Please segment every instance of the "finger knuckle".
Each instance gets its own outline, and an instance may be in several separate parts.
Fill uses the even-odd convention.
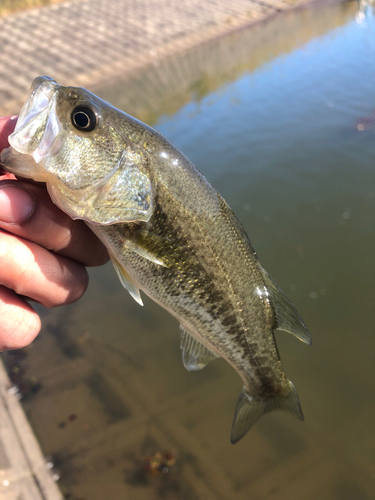
[[[15,241],[12,236],[8,236],[0,235],[0,260],[2,264],[2,278],[6,281],[6,285],[11,287],[17,294],[23,294],[27,283],[34,276],[32,271],[35,266],[35,259],[33,254],[28,247],[19,240]]]
[[[0,350],[18,349],[25,347],[31,343],[38,334],[41,328],[41,322],[39,316],[32,310],[22,307],[18,307],[12,304],[5,304],[0,300],[1,317],[0,318]]]
[[[74,271],[69,271],[63,291],[61,299],[61,305],[66,304],[71,304],[77,301],[82,297],[86,290],[88,286],[88,280],[89,282],[88,274],[84,266],[76,264]]]

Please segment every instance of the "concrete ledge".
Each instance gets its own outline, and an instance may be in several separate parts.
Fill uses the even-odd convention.
[[[0,360],[0,500],[63,500],[62,496],[43,457],[41,450],[18,399],[17,394],[9,390],[11,385],[7,374]]]

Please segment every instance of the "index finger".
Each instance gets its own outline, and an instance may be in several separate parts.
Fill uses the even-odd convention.
[[[2,194],[7,193],[3,197],[0,213],[0,227],[10,233],[24,239],[35,243],[53,252],[77,261],[86,266],[95,266],[104,264],[110,259],[105,247],[83,221],[74,221],[57,207],[51,200],[45,188],[28,182],[11,180],[3,180],[0,184]],[[28,195],[32,198],[33,206],[31,214],[24,219],[19,207],[24,201],[23,195]],[[11,220],[7,219],[3,214],[11,214],[15,219]],[[17,216],[21,212],[21,221]]]

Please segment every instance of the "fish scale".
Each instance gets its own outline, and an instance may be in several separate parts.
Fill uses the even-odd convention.
[[[143,306],[140,289],[180,321],[180,337],[183,364],[189,370],[200,370],[216,358],[221,357],[231,364],[243,381],[244,387],[238,400],[230,440],[236,443],[264,413],[278,409],[284,410],[304,419],[296,390],[284,373],[275,342],[274,330],[278,328],[289,332],[307,344],[311,344],[310,334],[294,306],[263,269],[244,229],[225,201],[189,160],[161,134],[83,89],[60,86],[49,77],[39,77],[33,83],[29,97],[21,111],[15,131],[8,139],[12,147],[2,153],[1,162],[9,172],[46,183],[52,200],[73,219],[83,219],[106,246],[121,282],[135,300]]]
[[[257,296],[253,297],[264,302],[263,307],[254,307],[252,297],[246,290],[246,286],[264,286],[263,274],[244,231],[233,226],[237,219],[224,201],[220,200],[221,214],[213,225],[201,220],[194,224],[182,205],[172,202],[173,198],[167,195],[162,200],[162,188],[154,214],[141,230],[160,236],[161,249],[152,249],[156,255],[163,254],[167,263],[173,262],[171,268],[164,268],[138,256],[126,254],[121,260],[142,290],[173,314],[191,333],[195,333],[205,345],[215,352],[220,345],[220,355],[235,366],[250,393],[268,394],[279,388],[281,383],[286,380],[274,343],[272,331],[276,322],[271,305]],[[116,249],[116,255],[120,256],[124,240],[135,236],[134,232],[129,236],[126,226],[116,225],[109,230],[117,235],[115,243],[113,238],[111,246]],[[245,254],[247,265],[252,257],[254,261],[239,273],[237,269],[239,258]],[[94,231],[105,243],[109,229],[95,227]],[[184,219],[190,222],[183,239],[178,235],[181,223]],[[193,276],[200,277],[195,289],[190,287],[188,281]],[[224,248],[217,257],[211,247]],[[228,295],[228,287],[233,289],[232,281],[236,281],[235,291]],[[191,247],[186,250],[185,243],[188,239]],[[201,306],[207,315],[199,312]],[[190,248],[196,249],[193,256]],[[240,347],[239,353],[234,347]]]

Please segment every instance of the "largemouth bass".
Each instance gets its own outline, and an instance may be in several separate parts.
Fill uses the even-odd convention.
[[[236,407],[230,441],[237,442],[263,414],[279,408],[304,419],[295,387],[285,375],[275,343],[274,332],[276,328],[289,332],[307,344],[311,344],[310,335],[305,324],[293,305],[262,267],[244,229],[223,198],[186,157],[161,134],[82,88],[64,87],[47,77],[39,77],[33,82],[29,96],[21,111],[15,131],[9,138],[11,146],[1,154],[1,162],[9,172],[22,177],[44,182],[54,203],[74,219],[83,219],[106,246],[121,282],[135,300],[142,305],[140,289],[179,320],[183,364],[189,370],[199,370],[216,358],[222,357],[237,371],[244,385]]]

